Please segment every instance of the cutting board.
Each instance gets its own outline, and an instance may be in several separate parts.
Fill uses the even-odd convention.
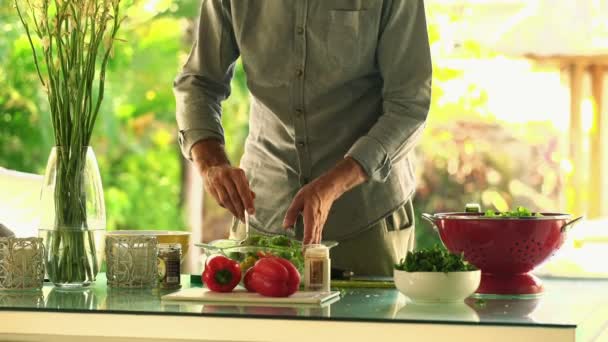
[[[339,297],[339,291],[323,292],[299,291],[288,297],[265,297],[255,293],[248,292],[244,289],[236,289],[231,292],[225,293],[213,292],[205,288],[187,288],[161,297],[162,300],[173,301],[191,301],[213,303],[252,304],[296,304],[319,305]]]

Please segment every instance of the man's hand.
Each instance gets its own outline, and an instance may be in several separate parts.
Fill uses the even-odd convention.
[[[333,203],[341,194],[333,185],[321,177],[306,185],[298,192],[288,210],[283,225],[289,227],[294,225],[299,214],[303,214],[305,228],[304,229],[304,244],[317,243],[321,242],[322,231],[323,227]]]
[[[247,179],[245,173],[242,169],[231,166],[227,157],[223,146],[219,141],[210,139],[198,142],[192,148],[191,153],[194,161],[204,182],[204,186],[219,204],[221,206],[227,209],[237,218],[244,220],[244,211],[247,210],[248,214],[255,215],[254,202],[255,195],[251,190]]]
[[[367,176],[361,166],[353,158],[346,158],[341,161],[332,169],[309,184],[305,185],[296,195],[287,211],[283,226],[286,228],[294,225],[299,214],[302,213],[304,221],[304,244],[313,244],[320,243],[322,236],[322,231],[333,202],[349,190],[365,181]]]

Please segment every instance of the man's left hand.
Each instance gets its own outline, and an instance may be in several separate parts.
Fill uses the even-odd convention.
[[[302,213],[304,221],[304,244],[315,244],[321,242],[323,228],[334,201],[347,191],[366,180],[367,176],[361,166],[353,158],[346,158],[337,164],[335,167],[312,182],[304,186],[296,195],[287,211],[283,226],[287,228],[294,225],[299,214]]]

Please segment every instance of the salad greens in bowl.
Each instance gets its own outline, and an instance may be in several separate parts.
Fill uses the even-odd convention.
[[[275,256],[290,260],[302,274],[304,265],[303,248],[302,242],[284,235],[276,235],[272,236],[257,234],[251,234],[243,241],[224,239],[217,240],[207,243],[196,243],[195,245],[203,249],[206,257],[218,254],[223,255],[238,262],[243,272],[247,271],[251,267],[262,257],[269,256]],[[330,248],[335,246],[339,243],[332,241],[324,241],[323,244]]]
[[[453,254],[438,245],[433,248],[412,252],[408,252],[407,256],[394,266],[394,280],[396,288],[413,302],[422,303],[446,303],[461,302],[475,292],[480,284],[481,276],[481,271],[464,259],[462,254]]]

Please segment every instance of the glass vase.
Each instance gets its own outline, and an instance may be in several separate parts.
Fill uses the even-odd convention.
[[[47,251],[45,259],[46,270],[48,277],[56,286],[71,288],[86,287],[94,281],[100,267],[104,249],[104,236],[106,225],[105,205],[101,178],[95,155],[91,147],[65,147],[55,146],[51,151],[46,168],[41,195],[41,219],[39,232]]]

